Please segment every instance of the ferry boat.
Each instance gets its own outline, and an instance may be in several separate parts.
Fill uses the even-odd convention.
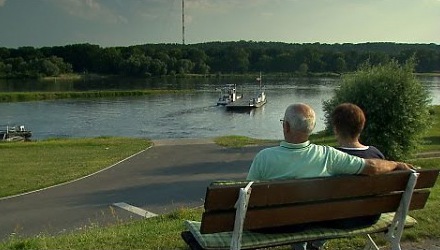
[[[260,76],[256,79],[259,83],[259,87],[257,92],[255,96],[251,98],[247,99],[242,98],[241,100],[227,104],[226,106],[226,110],[247,110],[260,107],[267,103],[267,100],[263,85],[262,84],[262,77],[260,72]]]
[[[242,95],[237,93],[237,89],[236,84],[227,84],[222,88],[220,90],[220,96],[217,102],[217,106],[221,105],[224,106],[236,101],[242,98]]]
[[[15,126],[11,127],[6,125],[6,129],[2,130],[0,130],[0,141],[28,141],[32,135],[32,132],[28,130],[22,125],[18,126]]]

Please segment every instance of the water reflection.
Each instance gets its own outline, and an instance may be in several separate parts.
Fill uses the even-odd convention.
[[[420,80],[429,91],[431,95],[433,105],[434,104],[439,105],[440,103],[440,76],[437,76],[433,77],[420,77]]]

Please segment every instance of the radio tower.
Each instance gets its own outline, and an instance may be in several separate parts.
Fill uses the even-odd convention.
[[[185,26],[184,19],[185,21],[184,14],[184,0],[182,0],[182,44],[185,45]]]

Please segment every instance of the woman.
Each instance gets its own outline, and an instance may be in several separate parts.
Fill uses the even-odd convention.
[[[383,153],[379,151],[376,147],[363,145],[359,140],[361,133],[364,128],[366,119],[364,114],[362,110],[357,105],[350,103],[344,103],[337,106],[331,115],[331,119],[335,136],[338,142],[338,147],[335,147],[338,149],[349,154],[358,156],[362,158],[376,158],[385,159]]]
[[[344,103],[337,106],[331,114],[331,120],[335,136],[338,142],[338,150],[363,158],[376,158],[385,159],[383,153],[375,147],[363,145],[359,140],[361,133],[364,128],[366,119],[364,113],[361,108],[354,104],[350,103]],[[335,227],[343,228],[370,225],[375,223],[379,219],[380,214],[377,215],[367,216],[335,221],[331,223]]]

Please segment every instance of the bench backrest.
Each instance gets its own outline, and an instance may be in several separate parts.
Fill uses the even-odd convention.
[[[374,176],[342,176],[327,178],[298,179],[283,181],[257,182],[253,184],[244,226],[244,230],[249,230],[267,228],[354,217],[396,211],[399,205],[401,197],[407,185],[410,171],[395,171],[387,174]],[[234,206],[239,196],[239,189],[245,187],[247,182],[233,184],[213,183],[207,189],[201,225],[200,233],[211,233],[229,231],[233,231],[235,216],[235,210]],[[430,193],[429,188],[433,187],[439,174],[439,170],[419,170],[419,177],[411,199],[410,210],[420,209],[424,207]]]

